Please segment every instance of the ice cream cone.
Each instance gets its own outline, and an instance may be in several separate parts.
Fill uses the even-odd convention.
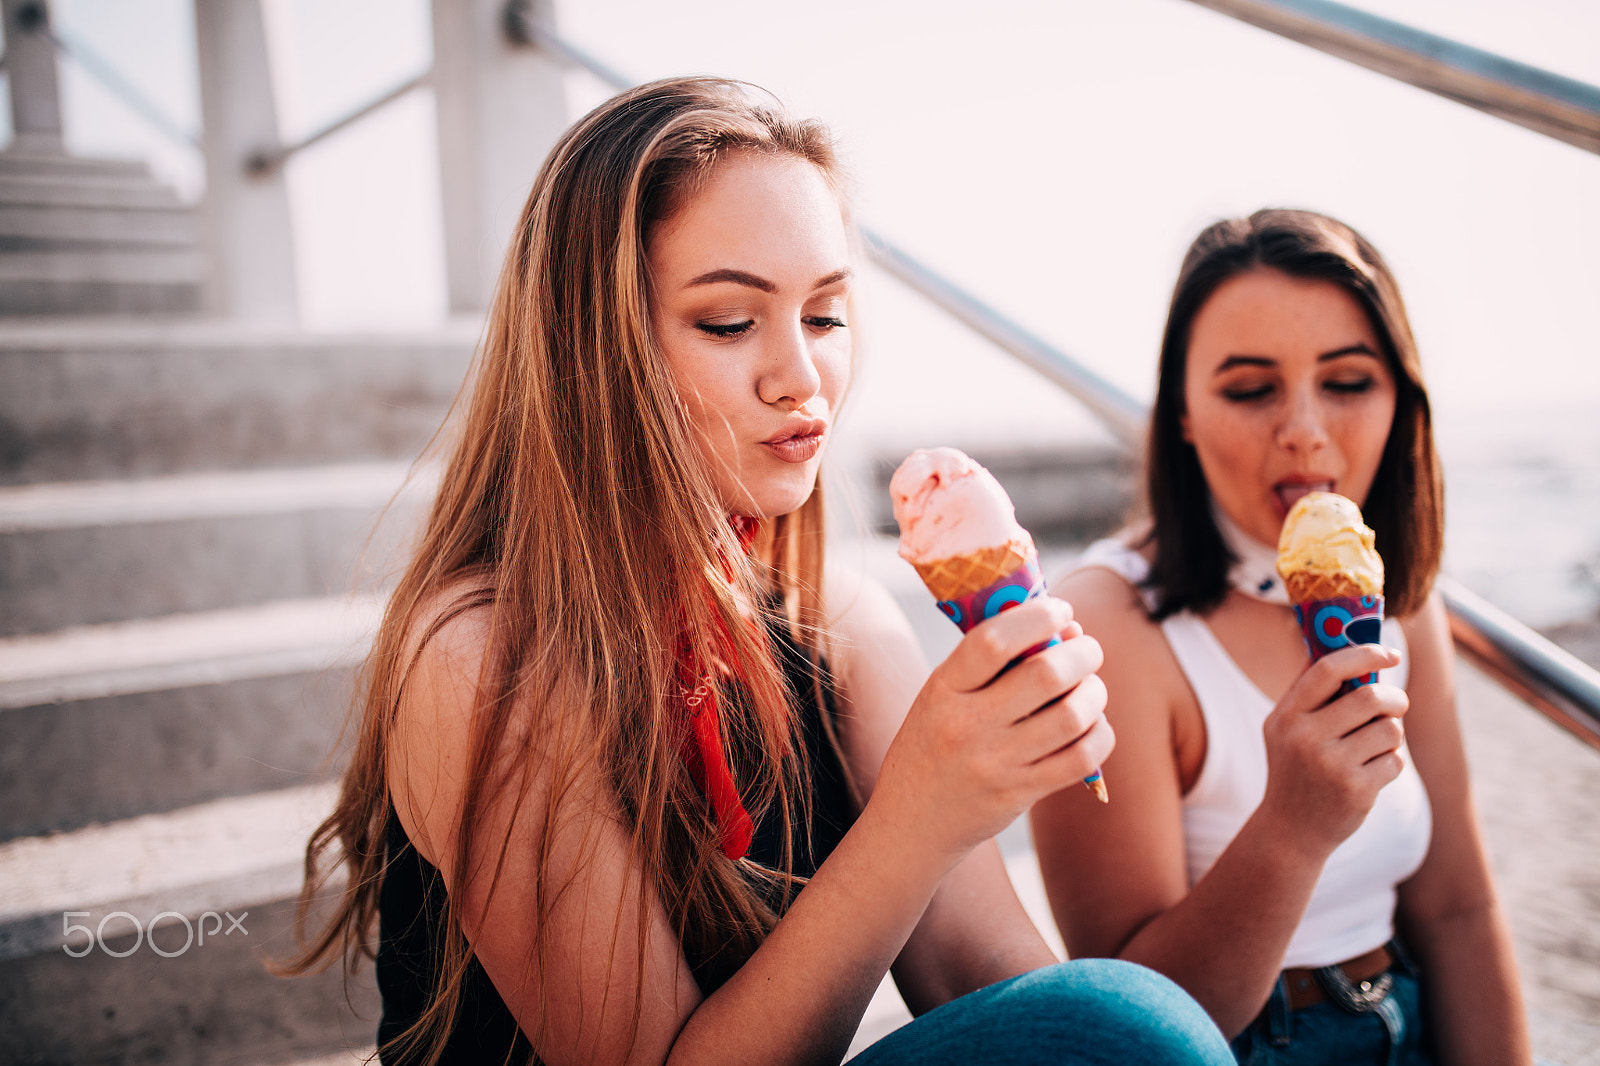
[[[1381,640],[1384,570],[1382,560],[1375,548],[1375,534],[1363,521],[1358,507],[1351,501],[1332,493],[1317,492],[1301,497],[1289,511],[1280,536],[1277,570],[1283,579],[1312,661],[1355,643],[1376,643]],[[1376,682],[1376,673],[1344,681],[1341,691]]]
[[[1361,597],[1364,593],[1361,583],[1342,573],[1293,572],[1283,578],[1291,603],[1302,604],[1320,600],[1330,600],[1343,597]]]
[[[964,632],[999,613],[1045,593],[1045,584],[1031,536],[1015,521],[1014,508],[1004,490],[988,471],[954,448],[915,452],[901,464],[890,483],[894,512],[901,531],[899,554],[911,563],[945,615]],[[1099,768],[1083,782],[1102,803],[1108,802],[1108,792]],[[1060,641],[1055,637],[1026,650],[1011,665]]]
[[[938,601],[955,600],[981,589],[1018,569],[1035,553],[1031,542],[1013,540],[1006,543],[951,557],[913,565],[925,585]]]

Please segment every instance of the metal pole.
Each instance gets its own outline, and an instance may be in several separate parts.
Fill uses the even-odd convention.
[[[509,33],[506,0],[433,0],[434,85],[436,104],[449,306],[452,312],[471,313],[486,309],[510,234],[533,178],[550,148],[569,122],[563,67],[557,56],[519,44]],[[554,22],[550,0],[534,4],[542,21]]]
[[[45,0],[0,0],[0,10],[3,14],[6,50],[5,63],[9,79],[9,93],[14,137],[10,150],[19,153],[60,156],[65,154],[63,135],[56,52],[48,36],[49,7]]]
[[[203,123],[202,145],[206,164],[206,194],[203,206],[209,263],[205,302],[211,312],[241,319],[293,321],[298,313],[291,221],[286,184],[281,169],[259,176],[248,171],[248,160],[263,146],[280,142],[261,0],[194,0]]]

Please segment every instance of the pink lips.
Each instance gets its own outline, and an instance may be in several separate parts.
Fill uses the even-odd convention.
[[[778,458],[788,463],[803,463],[815,457],[820,450],[827,428],[827,423],[819,419],[807,419],[789,424],[779,435],[762,442],[764,446]]]
[[[1290,508],[1302,497],[1316,491],[1334,491],[1334,480],[1325,478],[1293,478],[1279,482],[1274,487],[1274,495],[1281,509],[1280,518],[1286,516]]]

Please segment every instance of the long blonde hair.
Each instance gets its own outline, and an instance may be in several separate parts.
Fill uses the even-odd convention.
[[[336,808],[308,844],[302,915],[341,864],[349,873],[335,915],[284,969],[292,973],[369,956],[385,862],[386,750],[409,671],[425,641],[463,610],[486,611],[489,636],[476,696],[470,777],[453,846],[454,870],[486,872],[494,892],[509,843],[473,832],[489,804],[510,795],[520,810],[539,776],[545,808],[522,814],[548,827],[567,817],[559,798],[579,773],[600,774],[629,820],[632,854],[642,885],[660,897],[687,947],[735,966],[749,956],[776,920],[761,891],[720,850],[717,820],[680,758],[684,711],[673,683],[681,638],[702,664],[728,660],[742,665],[739,691],[721,694],[723,739],[743,801],[759,824],[763,811],[781,810],[786,824],[805,817],[804,764],[780,667],[739,605],[773,600],[756,590],[777,588],[776,619],[817,660],[824,519],[820,487],[797,512],[764,522],[758,563],[737,548],[649,325],[646,249],[651,229],[679,209],[730,152],[788,155],[808,160],[839,190],[839,173],[829,138],[820,124],[793,121],[736,82],[672,78],[622,93],[583,118],[558,141],[538,175],[511,242],[458,419],[455,440],[427,525],[391,600],[364,669],[358,738]],[[455,1019],[470,951],[452,900],[431,1008],[398,1042],[437,1059]],[[548,853],[540,853],[531,973],[545,973],[547,915],[554,895]],[[580,722],[518,747],[509,728],[531,708],[536,730],[556,720]],[[541,1003],[560,990],[539,988]]]

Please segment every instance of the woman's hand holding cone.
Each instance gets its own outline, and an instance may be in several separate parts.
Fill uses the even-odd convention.
[[[907,829],[944,838],[929,842],[957,858],[1001,830],[1039,799],[1086,777],[1110,752],[1115,741],[1104,715],[1107,692],[1095,673],[1102,661],[1101,649],[1073,620],[1069,604],[1042,596],[977,625],[929,676],[886,756],[873,801],[903,805]],[[1006,669],[1022,653],[1054,637],[1061,641]]]

